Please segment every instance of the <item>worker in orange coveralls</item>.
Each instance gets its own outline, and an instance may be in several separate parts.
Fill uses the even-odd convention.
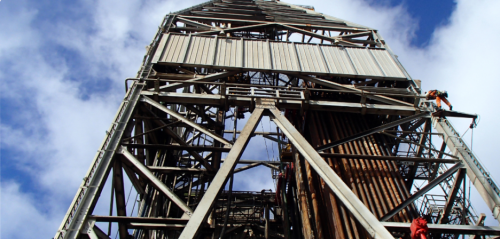
[[[438,107],[440,110],[441,106],[441,101],[442,101],[449,106],[450,110],[452,110],[452,106],[450,102],[447,99],[448,95],[446,91],[431,90],[431,91],[426,92],[426,99],[429,100],[434,100],[435,98]]]

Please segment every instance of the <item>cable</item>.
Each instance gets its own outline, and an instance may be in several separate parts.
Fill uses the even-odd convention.
[[[463,138],[463,136],[467,133],[470,128],[471,127],[467,128],[467,130],[462,134],[461,138]]]
[[[471,152],[473,149],[473,136],[474,128],[472,128],[471,133]]]
[[[275,160],[275,156],[274,147],[272,143],[271,142],[272,146],[271,148],[272,148],[273,155],[272,153],[273,157],[273,161],[275,161],[274,158]],[[268,132],[271,132],[272,131],[271,122],[272,121],[269,121],[270,131]],[[279,138],[277,135],[278,139],[279,141]]]
[[[137,199],[139,195],[139,193],[137,193],[136,196],[133,206],[133,207],[131,211],[131,215],[130,216],[134,215],[133,214],[133,212],[135,208],[135,206],[137,203],[138,202]]]
[[[130,197],[133,185],[131,185],[127,199],[125,203],[125,209],[127,205]],[[116,239],[119,233],[118,234],[119,228],[117,228],[117,234],[115,235],[115,239]]]
[[[266,150],[268,158],[268,161],[271,161],[270,158],[268,149],[267,144],[266,138],[264,137],[263,137],[264,139]],[[263,124],[264,123],[260,122],[263,133],[264,133],[264,129]]]
[[[266,150],[268,158],[268,161],[271,161],[270,158],[268,149],[267,144],[266,138],[264,137],[263,137],[264,139]],[[271,174],[272,178],[273,178],[274,185],[276,184],[275,179],[272,177],[274,176],[274,172],[272,168],[271,170]],[[263,134],[264,132],[263,122],[261,120],[260,124],[262,129]]]

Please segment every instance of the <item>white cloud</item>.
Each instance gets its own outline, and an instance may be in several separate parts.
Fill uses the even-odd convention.
[[[54,233],[53,225],[59,224],[60,221],[52,210],[38,201],[36,195],[22,192],[16,182],[8,181],[1,183],[1,198],[2,204],[1,213],[2,225],[1,238],[33,238],[34,235],[39,235],[43,238],[47,238]],[[31,230],[26,230],[28,226],[34,228]]]
[[[51,237],[58,226],[98,147],[123,95],[123,82],[125,78],[135,76],[145,52],[144,47],[150,43],[164,14],[194,5],[199,1],[131,1],[96,0],[82,2],[81,10],[91,15],[90,19],[65,19],[55,22],[47,18],[43,28],[37,28],[38,9],[33,9],[27,1],[18,1],[15,6],[2,1],[0,20],[5,28],[0,33],[0,63],[1,95],[3,102],[8,102],[11,112],[6,114],[14,118],[15,123],[2,122],[0,129],[2,149],[13,149],[19,152],[15,158],[19,170],[29,172],[36,192],[28,193],[13,181],[2,183],[2,235],[7,238],[31,238],[35,233],[41,237]],[[481,114],[482,120],[475,132],[474,149],[490,169],[499,166],[495,159],[495,136],[500,133],[495,121],[498,114],[494,109],[496,101],[490,102],[498,86],[496,65],[500,62],[500,51],[494,45],[500,34],[496,29],[500,22],[494,11],[500,7],[499,1],[476,1],[468,0],[458,1],[449,24],[437,30],[427,48],[419,49],[408,45],[417,25],[402,6],[392,7],[378,5],[369,7],[365,0],[325,1],[308,1],[320,12],[378,29],[412,76],[423,81],[423,89],[438,88],[448,90],[456,110]],[[71,55],[65,59],[60,53],[49,54],[44,50],[48,43],[71,50]],[[111,82],[111,87],[90,94],[88,98],[82,97],[82,92],[93,84],[100,86],[102,82]],[[457,129],[463,132],[469,122],[457,122]],[[79,59],[78,65],[74,66],[73,57]],[[251,176],[261,169],[246,173]],[[479,211],[488,212],[483,206]],[[16,124],[24,124],[21,129]]]
[[[164,14],[173,4],[169,2],[126,2],[96,1],[81,10],[87,10],[92,19],[61,19],[55,22],[44,18],[43,28],[37,24],[40,11],[33,9],[27,1],[21,1],[16,5],[3,6],[0,22],[9,22],[10,31],[1,31],[0,36],[3,44],[0,48],[0,62],[4,62],[1,76],[2,84],[1,88],[3,104],[8,103],[8,107],[4,108],[4,113],[10,117],[10,122],[2,122],[0,129],[2,134],[2,149],[11,151],[7,160],[20,172],[30,176],[15,190],[2,183],[3,196],[2,201],[10,202],[12,197],[22,198],[20,207],[33,208],[33,213],[18,213],[15,221],[6,220],[8,214],[2,212],[2,234],[9,238],[17,232],[16,238],[28,238],[35,234],[45,237],[51,237],[56,231],[105,134],[124,94],[124,78],[135,77],[145,51],[145,46],[149,44]],[[71,53],[52,52],[48,49],[55,46],[71,50]],[[105,81],[112,81],[110,89],[103,88]],[[82,91],[98,89],[84,97]],[[49,219],[40,219],[40,223],[36,223],[36,214]],[[15,225],[14,222],[23,220],[30,223]],[[23,230],[26,235],[19,235],[18,230]],[[33,196],[39,200],[36,204],[32,201]],[[18,191],[29,191],[33,194],[22,193]],[[115,10],[119,4],[121,11]],[[188,0],[183,4],[192,4]]]

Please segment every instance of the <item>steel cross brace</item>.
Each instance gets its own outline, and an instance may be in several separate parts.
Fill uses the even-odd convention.
[[[195,238],[202,224],[205,220],[215,201],[217,196],[227,181],[229,176],[231,175],[235,167],[251,137],[261,118],[264,110],[263,108],[256,108],[253,112],[236,141],[229,152],[223,164],[213,179],[211,183],[183,231],[179,238],[182,239],[190,239]]]
[[[182,122],[206,134],[216,140],[228,146],[231,146],[231,143],[222,137],[199,125],[183,117],[183,116],[176,112],[172,110],[153,100],[146,96],[142,96],[141,101],[148,103],[153,106],[176,118]]]
[[[295,128],[281,113],[274,105],[258,105],[255,109],[247,123],[232,148],[222,166],[214,178],[210,186],[200,202],[179,238],[182,239],[190,239],[196,237],[201,226],[210,211],[217,196],[224,186],[239,160],[240,157],[261,118],[265,108],[271,112],[274,117],[273,120],[277,125],[285,134],[291,142],[311,165],[322,179],[323,179],[335,194],[373,238],[394,238],[389,232],[342,180],[330,167],[319,154]]]
[[[191,208],[180,198],[162,182],[142,163],[129,152],[123,145],[117,152],[123,155],[128,162],[136,169],[139,174],[150,180],[153,186],[163,193],[185,212],[185,214],[188,218],[193,212]]]
[[[435,179],[429,183],[421,189],[408,198],[408,199],[396,207],[394,208],[381,218],[380,221],[386,221],[391,218],[395,215],[400,211],[409,205],[415,200],[423,195],[443,181],[443,180],[447,178],[457,171],[459,168],[463,167],[463,163],[457,163],[452,167]]]

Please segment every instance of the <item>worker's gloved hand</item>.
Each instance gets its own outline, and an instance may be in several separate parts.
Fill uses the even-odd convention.
[[[452,110],[453,106],[450,106],[450,112]]]

